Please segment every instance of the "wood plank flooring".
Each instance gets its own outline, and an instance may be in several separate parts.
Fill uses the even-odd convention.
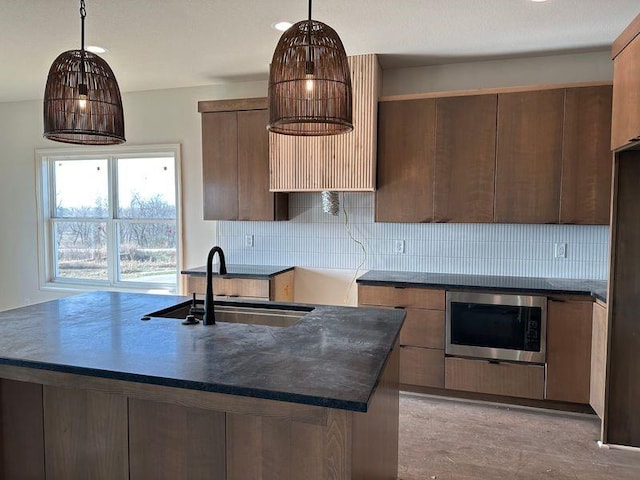
[[[473,403],[417,394],[400,393],[399,480],[535,480],[547,479],[558,480],[640,480],[640,452],[600,449],[596,443],[599,436],[599,422],[596,417],[579,414],[568,414],[490,404]]]

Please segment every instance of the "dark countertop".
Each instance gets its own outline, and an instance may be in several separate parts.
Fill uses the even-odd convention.
[[[385,285],[405,287],[433,287],[447,289],[477,289],[493,291],[514,291],[530,293],[547,294],[589,295],[606,303],[607,282],[603,280],[592,280],[522,277],[475,275],[414,272],[382,271],[369,271],[358,278],[357,283],[365,285]]]
[[[294,269],[294,266],[277,266],[255,265],[241,265],[227,264],[227,274],[222,276],[226,278],[245,278],[268,279],[274,276]],[[181,274],[200,276],[206,276],[206,266],[197,267],[183,270],[182,269]],[[214,273],[218,267],[214,266]]]
[[[154,317],[147,321],[141,321],[142,316],[190,299],[186,297],[130,293],[96,292],[73,296],[0,313],[0,364],[4,364],[122,380],[277,400],[364,412],[403,323],[404,313],[400,311],[365,308],[317,306],[296,324],[285,328],[219,322],[215,325],[183,326],[180,320]]]

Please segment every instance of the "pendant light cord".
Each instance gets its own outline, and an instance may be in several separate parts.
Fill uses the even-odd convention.
[[[311,39],[312,35],[312,0],[309,0],[308,7],[308,15],[307,38],[307,57],[306,74],[313,74],[314,72],[312,53]]]
[[[79,85],[80,93],[84,93],[86,96],[85,76],[86,78],[85,63],[85,23],[86,11],[85,0],[80,0],[80,6],[81,28],[81,51],[80,74]]]

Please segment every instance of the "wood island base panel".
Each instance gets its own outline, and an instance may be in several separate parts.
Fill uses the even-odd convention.
[[[102,292],[80,295],[0,313],[0,444],[0,479],[169,479],[290,480],[389,480],[397,478],[399,405],[399,331],[405,318],[402,312],[378,309],[317,306],[295,325],[284,327],[226,323],[186,326],[176,319],[152,317],[144,322],[140,317],[186,299],[182,297]]]

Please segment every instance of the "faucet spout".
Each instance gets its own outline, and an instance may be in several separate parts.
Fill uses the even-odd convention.
[[[212,271],[213,259],[216,253],[218,253],[219,259],[219,269],[218,274],[223,275],[227,274],[225,259],[223,249],[218,246],[214,246],[210,251],[207,258],[206,273],[206,286],[203,325],[211,325],[215,324],[214,301]]]

